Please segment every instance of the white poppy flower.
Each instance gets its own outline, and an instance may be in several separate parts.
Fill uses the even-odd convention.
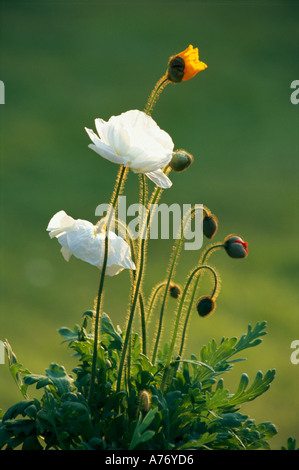
[[[93,224],[88,221],[79,219],[76,220],[69,216],[64,211],[60,211],[53,216],[48,225],[47,229],[51,238],[56,237],[59,242],[62,246],[61,252],[66,261],[69,261],[72,254],[77,258],[87,262],[99,268],[103,266],[105,237],[106,232],[98,226]],[[118,236],[114,232],[109,231],[108,257],[106,270],[106,274],[110,276],[116,275],[124,269],[136,269],[135,265],[131,259],[130,247],[124,239]]]
[[[171,187],[172,183],[162,170],[171,160],[174,147],[174,143],[168,133],[162,130],[150,116],[138,110],[131,110],[116,116],[112,116],[107,122],[102,119],[96,119],[95,124],[98,135],[91,129],[85,128],[93,143],[88,146],[104,158],[109,160],[114,163],[120,164],[130,168],[135,173],[143,173],[158,186],[164,189]]]

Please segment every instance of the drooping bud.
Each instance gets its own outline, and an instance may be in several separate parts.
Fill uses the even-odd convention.
[[[216,307],[216,302],[209,296],[202,296],[198,301],[196,306],[198,314],[202,317],[205,317],[212,314]]]
[[[210,213],[209,215],[205,215],[203,219],[203,232],[206,237],[210,239],[215,235],[218,229],[218,221],[217,217],[213,214]]]
[[[248,254],[248,243],[243,240],[242,239],[242,238],[236,235],[230,235],[225,238],[224,243],[224,247],[228,255],[233,258],[245,258]]]
[[[189,153],[184,150],[181,149],[174,152],[173,153],[172,158],[169,165],[174,172],[181,172],[185,170],[193,163],[194,159],[194,157]]]
[[[176,299],[178,299],[181,293],[181,289],[179,285],[177,284],[171,283],[169,287],[169,292],[170,296]]]

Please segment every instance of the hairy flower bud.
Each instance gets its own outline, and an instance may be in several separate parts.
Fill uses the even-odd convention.
[[[172,158],[169,164],[171,168],[174,172],[181,172],[187,169],[193,162],[194,161],[194,157],[189,153],[184,150],[181,149],[174,152],[173,153]]]
[[[210,239],[213,238],[213,237],[217,231],[218,227],[218,221],[217,217],[213,214],[208,214],[210,215],[205,215],[203,219],[203,232],[206,237]]]
[[[151,401],[151,397],[149,393],[145,390],[144,390],[142,391],[141,391],[139,396],[140,402],[140,408],[143,413],[148,413],[149,409],[150,411]]]
[[[181,289],[179,285],[172,283],[171,283],[169,287],[169,292],[170,296],[176,299],[178,299],[181,293]]]
[[[248,254],[248,243],[242,240],[243,239],[238,236],[234,235],[230,235],[225,238],[224,243],[224,247],[228,255],[233,258],[245,258]]]
[[[212,314],[216,307],[216,302],[211,297],[207,296],[202,296],[198,301],[196,306],[198,314],[202,317],[205,317],[211,314]]]

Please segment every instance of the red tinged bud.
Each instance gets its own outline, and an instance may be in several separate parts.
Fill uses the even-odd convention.
[[[248,254],[248,243],[244,241],[241,237],[234,235],[230,235],[224,239],[224,247],[228,255],[233,258],[245,258]]]

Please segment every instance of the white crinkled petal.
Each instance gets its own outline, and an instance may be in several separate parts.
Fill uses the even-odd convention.
[[[67,248],[63,246],[61,249],[61,252],[63,256],[66,261],[70,261],[68,260],[70,259],[72,255],[71,251]]]
[[[106,159],[114,163],[120,164],[124,164],[124,160],[122,156],[116,154],[112,147],[101,141],[100,139],[91,129],[85,128],[86,131],[93,143],[89,145],[89,147],[101,156]]]
[[[136,267],[131,258],[130,248],[127,242],[122,238],[118,236],[114,233],[110,231],[109,234],[108,257],[107,266],[107,275],[113,275],[112,272],[124,269],[131,269],[135,270]]]
[[[75,220],[71,217],[66,214],[65,211],[61,210],[54,215],[49,222],[47,229],[50,232],[49,235],[52,238],[57,236],[67,230],[71,229],[73,226],[75,222]]]
[[[112,126],[110,126],[108,130],[108,133],[109,143],[112,148],[117,155],[125,156],[130,154],[130,148],[131,144],[129,135],[126,129],[121,124]]]
[[[163,189],[167,189],[171,187],[172,185],[172,183],[170,179],[164,174],[162,170],[157,170],[157,171],[145,173],[148,178],[152,181],[159,187]]]
[[[94,231],[93,227],[84,227],[83,225],[74,230],[66,233],[66,245],[64,240],[62,241],[63,246],[66,246],[72,253],[75,257],[96,266],[100,264],[101,260],[102,253],[102,249],[101,245],[97,240],[94,235]],[[58,241],[60,242],[60,238]]]

